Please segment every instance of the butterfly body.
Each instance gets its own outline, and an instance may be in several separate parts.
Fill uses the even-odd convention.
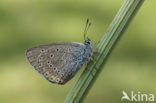
[[[84,63],[88,63],[90,61],[94,51],[92,47],[92,43],[90,39],[87,39],[83,45],[83,43],[73,42],[66,42],[49,44],[47,45],[43,45],[36,47],[30,48],[32,49],[27,50],[26,55],[31,65],[42,75],[49,81],[53,83],[60,84],[64,84],[72,78],[82,66]]]

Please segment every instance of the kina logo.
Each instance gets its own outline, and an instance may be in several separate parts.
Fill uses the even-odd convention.
[[[153,102],[154,100],[154,94],[147,94],[139,92],[135,93],[133,92],[135,91],[131,91],[130,94],[132,95],[128,95],[124,90],[122,93],[123,95],[121,99],[121,101],[136,101],[141,102],[139,101]]]

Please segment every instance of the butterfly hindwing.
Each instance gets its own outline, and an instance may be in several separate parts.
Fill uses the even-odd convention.
[[[29,49],[26,53],[28,59],[31,65],[35,67],[34,68],[48,80],[53,83],[62,84],[64,84],[72,78],[81,67],[83,64],[83,60],[84,48],[85,50],[84,44],[78,43],[69,42],[66,42],[62,43],[57,43],[46,45],[44,45],[36,47]]]

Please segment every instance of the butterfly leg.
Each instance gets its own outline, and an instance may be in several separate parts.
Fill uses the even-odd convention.
[[[89,68],[85,69],[89,72],[91,72],[89,73],[93,76],[91,77],[94,77],[93,71],[95,68],[95,72],[96,71],[95,67],[93,70],[90,70]],[[90,58],[90,61],[94,63],[96,62],[92,59],[94,58]],[[87,65],[89,61],[87,61],[87,63],[86,61],[84,65],[87,66]]]

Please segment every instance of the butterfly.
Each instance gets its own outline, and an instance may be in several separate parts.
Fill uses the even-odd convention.
[[[88,63],[92,58],[93,53],[94,55],[94,50],[92,46],[92,41],[88,38],[86,38],[86,35],[87,31],[91,24],[89,21],[89,19],[87,19],[87,21],[84,33],[84,39],[85,39],[84,43],[74,42],[65,42],[55,43],[44,45],[42,45],[28,49],[26,52],[27,59],[34,68],[37,71],[42,75],[49,81],[52,83],[61,84],[63,85],[64,84],[74,77],[75,75],[80,69],[84,63]]]

